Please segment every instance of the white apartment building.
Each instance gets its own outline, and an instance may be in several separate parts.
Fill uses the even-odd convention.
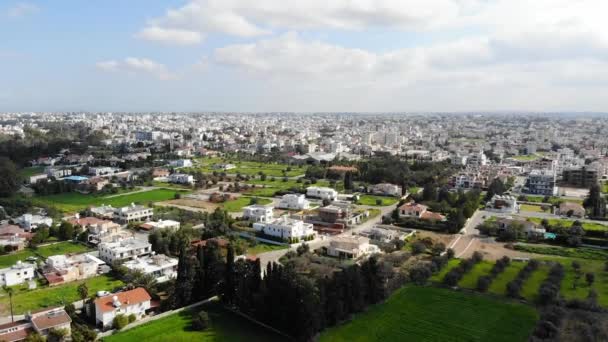
[[[28,213],[14,219],[15,224],[19,225],[23,229],[28,232],[35,230],[40,226],[44,225],[48,227],[51,227],[53,223],[53,219],[49,217],[40,215],[34,215]]]
[[[310,201],[307,200],[303,194],[285,194],[280,200],[276,207],[282,209],[302,210],[306,210],[310,208]]]
[[[35,184],[39,181],[47,179],[49,177],[45,174],[37,174],[29,177],[29,184]]]
[[[257,231],[267,235],[284,239],[300,239],[310,237],[316,235],[312,224],[306,223],[300,220],[292,219],[286,216],[283,216],[264,223],[262,222],[254,223],[253,228]]]
[[[393,184],[387,183],[381,183],[374,185],[370,188],[370,192],[374,194],[376,194],[388,196],[395,196],[400,197],[402,192],[402,188],[399,186]]]
[[[194,178],[193,176],[188,174],[175,173],[170,175],[167,178],[168,182],[172,183],[183,184],[190,184],[194,183]]]
[[[243,218],[255,222],[270,222],[273,218],[273,207],[264,205],[251,205],[243,208]]]
[[[531,194],[542,195],[555,196],[557,193],[557,187],[555,186],[556,180],[556,175],[554,170],[532,170],[529,174],[523,189],[525,193]]]
[[[466,164],[467,162],[467,165],[479,166],[483,166],[487,164],[487,157],[484,153],[483,151],[478,151],[480,152],[470,154],[467,159]]]
[[[130,204],[132,205],[120,208],[117,208],[114,213],[115,215],[115,219],[121,222],[126,223],[144,221],[150,220],[153,216],[153,209],[140,205]]]
[[[119,261],[126,260],[150,254],[152,251],[151,244],[146,241],[139,240],[132,238],[130,239],[126,239],[113,242],[101,243],[98,245],[98,249],[100,258],[110,264],[111,264],[115,261]]]
[[[112,326],[115,316],[121,314],[127,316],[132,314],[136,316],[137,319],[141,319],[145,314],[147,310],[151,308],[151,297],[147,291],[143,288],[135,288],[135,289],[114,294],[98,298],[94,301],[96,321],[97,326],[103,329],[109,328]]]
[[[11,267],[7,268],[0,269],[0,286],[11,286],[21,284],[28,281],[35,279],[35,271],[36,265],[28,263],[22,263],[21,261],[17,261],[17,263]]]
[[[152,230],[167,229],[175,231],[180,229],[180,222],[171,220],[160,220],[156,222],[153,221],[147,222],[139,226],[142,228],[148,230]]]
[[[193,164],[191,160],[189,159],[181,159],[179,160],[175,160],[170,162],[170,165],[174,167],[191,167]]]
[[[140,271],[144,274],[150,274],[154,276],[157,282],[161,283],[177,277],[178,258],[171,258],[162,254],[157,255],[148,256],[141,258],[137,258],[124,262],[123,265],[132,271]]]
[[[329,247],[327,249],[327,255],[330,256],[340,258],[356,259],[369,254],[379,253],[380,249],[375,245],[369,243],[369,238],[361,236],[347,236],[343,237],[337,237],[331,240]]]
[[[331,201],[333,201],[337,199],[338,193],[337,191],[331,188],[325,187],[319,187],[313,186],[307,188],[306,196],[310,197],[317,198],[324,200],[327,199]]]
[[[519,212],[519,205],[516,198],[512,196],[504,195],[494,195],[488,203],[487,202],[486,208],[487,210],[505,213],[511,213],[511,214]]]
[[[102,273],[102,266],[104,266],[105,262],[90,254],[80,254],[75,256],[57,255],[51,256],[47,258],[46,263],[43,267],[43,274],[51,286],[78,280],[90,278]],[[107,272],[109,271],[109,267],[105,266]]]

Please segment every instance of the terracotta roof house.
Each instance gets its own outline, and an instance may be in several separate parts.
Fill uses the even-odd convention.
[[[143,288],[135,288],[135,289],[121,292],[98,298],[94,301],[96,318],[96,324],[103,329],[111,327],[116,316],[116,315],[121,314],[128,316],[132,314],[138,319],[142,318],[145,314],[147,310],[151,308],[151,297],[147,291]]]

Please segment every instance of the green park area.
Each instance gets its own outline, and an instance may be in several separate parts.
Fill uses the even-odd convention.
[[[356,316],[349,323],[323,331],[320,342],[334,342],[347,341],[351,342],[376,341],[481,341],[509,342],[527,341],[537,319],[537,313],[533,307],[518,303],[491,298],[484,296],[440,288],[407,286],[394,293],[385,303],[379,304]]]
[[[258,342],[264,342],[285,341],[285,338],[224,309],[219,304],[209,303],[195,310],[204,310],[208,313],[210,320],[210,327],[203,331],[196,331],[192,329],[192,311],[186,310],[116,334],[103,338],[103,342],[143,341],[150,342],[170,341],[175,342],[198,341],[216,341],[235,342],[239,341]]]
[[[45,258],[54,255],[72,253],[82,253],[89,250],[85,245],[69,242],[58,242],[60,243],[51,244],[35,248],[27,248],[21,251],[14,253],[0,256],[0,267],[9,267],[13,265],[18,261],[25,261],[29,257]]]
[[[389,206],[394,204],[398,202],[398,199],[393,197],[378,196],[368,195],[361,195],[358,201],[357,200],[357,204],[361,205],[374,206]]]
[[[118,207],[126,206],[132,203],[141,204],[151,203],[173,199],[176,194],[183,194],[186,193],[178,190],[164,189],[156,189],[148,191],[132,193],[128,193],[120,195],[100,195],[84,194],[73,192],[44,196],[40,196],[33,199],[34,203],[54,207],[63,212],[74,212],[83,210],[90,206],[98,206],[103,204]]]
[[[36,289],[30,290],[25,286],[21,286],[14,291],[13,298],[13,309],[15,314],[21,314],[43,308],[68,304],[80,300],[77,289],[80,284],[84,282],[88,288],[89,294],[93,294],[98,291],[104,290],[111,291],[123,284],[121,281],[106,275],[102,275],[81,281],[72,282],[67,284],[50,287],[41,287]],[[5,315],[10,312],[9,297],[3,292],[0,298],[0,314]]]
[[[186,170],[197,170],[205,173],[222,172],[229,174],[237,174],[253,176],[257,175],[261,172],[267,176],[282,177],[294,177],[304,175],[306,171],[306,166],[300,166],[277,163],[268,163],[248,161],[243,161],[219,158],[202,158],[196,160],[197,164],[191,168],[184,169]],[[218,166],[224,164],[231,164],[235,166],[234,168],[226,170],[213,166]]]
[[[225,202],[222,205],[225,210],[229,212],[238,212],[242,211],[243,207],[250,205],[252,201],[252,197],[247,197],[243,196],[236,199]],[[264,205],[272,203],[272,200],[264,198],[257,198],[257,204]]]

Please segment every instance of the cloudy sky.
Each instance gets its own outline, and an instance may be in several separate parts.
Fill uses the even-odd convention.
[[[398,112],[421,111],[491,111],[514,110],[552,111],[608,111],[608,0],[216,0],[182,0],[24,1],[2,0],[0,4],[0,111],[149,111],[385,111]]]

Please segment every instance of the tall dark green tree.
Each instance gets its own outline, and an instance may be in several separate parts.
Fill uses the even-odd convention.
[[[233,304],[236,289],[235,286],[235,275],[234,254],[234,250],[231,244],[227,249],[226,266],[224,272],[224,280],[223,293],[222,300],[227,304]]]
[[[179,254],[177,276],[175,284],[175,288],[171,297],[171,303],[173,308],[178,308],[190,304],[193,298],[193,290],[196,272],[195,265],[186,248],[184,246]]]
[[[15,164],[8,158],[4,157],[0,157],[0,197],[9,197],[15,194],[18,189],[19,189],[20,181],[17,169]]]
[[[353,177],[352,172],[348,171],[350,172],[346,172],[344,178],[344,188],[347,190],[352,190],[354,187],[353,181]]]
[[[604,198],[601,193],[601,190],[598,184],[595,184],[590,188],[589,195],[584,202],[584,206],[589,212],[590,216],[595,217],[604,217],[606,213],[606,202]]]

